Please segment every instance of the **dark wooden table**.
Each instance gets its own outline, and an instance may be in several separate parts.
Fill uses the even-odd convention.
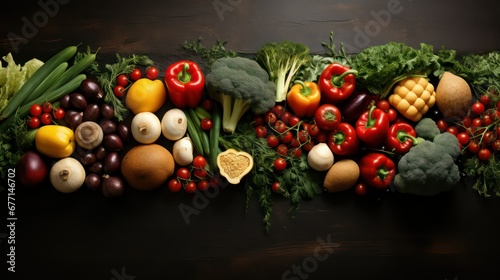
[[[245,213],[245,193],[241,186],[227,187],[207,197],[170,193],[164,188],[145,193],[129,190],[119,199],[105,199],[99,194],[83,191],[69,195],[59,193],[49,186],[34,190],[16,189],[16,273],[17,279],[137,279],[485,279],[498,279],[500,216],[499,198],[481,198],[469,187],[459,185],[451,192],[428,198],[392,194],[362,198],[350,192],[320,195],[303,203],[293,220],[288,214],[289,201],[276,197],[271,232],[266,235],[261,224],[262,214],[255,200]],[[328,41],[329,32],[334,31],[337,42],[345,42],[347,52],[354,53],[368,46],[397,41],[417,47],[422,42],[457,50],[461,53],[479,53],[500,49],[497,13],[500,7],[497,1],[414,1],[410,0],[300,1],[191,0],[171,2],[149,1],[84,1],[42,0],[30,3],[12,1],[2,7],[0,50],[1,55],[11,52],[19,63],[33,57],[45,59],[63,47],[80,43],[99,50],[100,58],[113,58],[114,54],[148,54],[162,68],[178,56],[180,43],[202,37],[209,44],[218,39],[228,41],[227,47],[243,54],[253,54],[267,41],[291,40],[307,44],[314,53],[323,53],[321,42]],[[6,228],[2,227],[0,234],[2,261],[8,253]],[[187,218],[179,210],[190,206],[195,213]],[[2,276],[7,268],[3,260]]]

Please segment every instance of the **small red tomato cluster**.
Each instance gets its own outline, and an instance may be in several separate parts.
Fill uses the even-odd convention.
[[[492,154],[500,152],[500,100],[493,103],[490,94],[484,94],[476,101],[472,105],[467,115],[463,117],[459,122],[448,122],[442,119],[437,122],[439,128],[442,132],[446,131],[456,136],[462,149],[462,152],[471,155],[476,155],[481,161],[487,161],[491,158]]]
[[[30,107],[29,116],[27,123],[29,127],[34,129],[44,125],[48,125],[53,123],[53,120],[62,120],[65,116],[65,110],[60,107],[54,107],[52,103],[48,102],[45,102],[41,104],[34,104]]]
[[[179,192],[182,188],[188,193],[193,193],[197,191],[207,191],[211,187],[215,188],[219,186],[221,182],[217,181],[217,177],[211,176],[205,167],[206,167],[207,163],[206,158],[198,154],[193,160],[190,167],[181,167],[176,170],[176,177],[171,179],[168,183],[168,187],[171,192]]]
[[[123,73],[119,74],[116,78],[116,83],[113,89],[113,93],[114,93],[116,97],[120,98],[124,96],[128,87],[132,84],[131,83],[140,79],[143,78],[143,72],[140,68],[136,67],[129,73]],[[157,79],[159,75],[159,71],[157,67],[153,66],[148,66],[144,71],[145,77],[149,78],[149,79],[153,80]]]

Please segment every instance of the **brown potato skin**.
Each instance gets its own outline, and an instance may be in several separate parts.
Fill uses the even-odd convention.
[[[167,149],[160,145],[156,144],[145,144],[135,146],[127,152],[123,158],[121,165],[121,171],[123,176],[129,185],[135,189],[143,191],[147,191],[155,189],[161,186],[174,173],[175,163],[172,154]]]

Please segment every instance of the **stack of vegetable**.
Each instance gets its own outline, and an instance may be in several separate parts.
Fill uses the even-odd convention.
[[[117,62],[100,68],[92,52],[78,53],[76,45],[66,48],[42,64],[36,60],[17,67],[10,56],[4,58],[9,64],[0,71],[0,90],[2,103],[0,109],[2,175],[15,164],[19,175],[30,174],[35,176],[19,176],[20,184],[33,187],[49,181],[61,193],[75,192],[82,188],[100,192],[107,197],[121,197],[128,187],[141,191],[149,191],[165,186],[172,192],[201,192],[231,184],[244,186],[248,202],[256,196],[263,211],[263,225],[269,231],[273,202],[279,195],[290,201],[290,214],[295,215],[301,201],[325,192],[332,193],[352,191],[359,195],[379,196],[395,192],[411,195],[431,196],[450,191],[460,182],[462,169],[474,184],[473,188],[483,196],[500,195],[499,182],[500,118],[500,54],[468,55],[459,58],[453,50],[442,49],[435,54],[432,46],[422,43],[418,49],[394,42],[368,48],[357,54],[346,55],[341,44],[338,52],[330,33],[330,43],[322,43],[327,52],[323,55],[312,55],[306,45],[288,41],[265,43],[254,56],[242,56],[224,48],[225,42],[219,41],[208,49],[200,41],[185,42],[182,47],[196,55],[168,65],[162,73],[146,55],[116,56]]]

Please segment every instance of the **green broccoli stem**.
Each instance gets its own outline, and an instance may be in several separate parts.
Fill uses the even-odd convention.
[[[286,72],[280,72],[277,77],[276,84],[276,101],[279,102],[286,100],[287,90],[286,86],[285,85],[285,80]]]
[[[229,95],[222,95],[221,101],[223,109],[223,116],[222,123],[224,131],[232,134],[236,129],[238,123],[242,116],[251,108],[251,104],[249,101],[241,99],[234,99]]]

